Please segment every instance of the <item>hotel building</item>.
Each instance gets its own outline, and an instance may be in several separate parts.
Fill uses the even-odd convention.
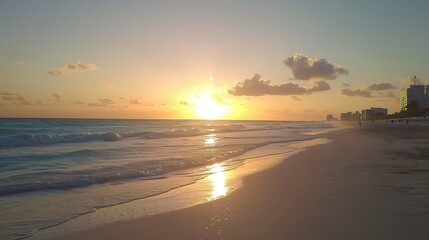
[[[400,102],[400,110],[404,112],[407,108],[408,104],[412,101],[416,101],[419,106],[422,107],[426,106],[428,97],[428,94],[424,94],[427,93],[429,89],[428,86],[420,85],[410,85],[410,87],[405,89],[401,91]]]

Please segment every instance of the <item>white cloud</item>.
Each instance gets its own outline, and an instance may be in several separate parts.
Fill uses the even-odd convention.
[[[380,91],[392,89],[396,89],[398,88],[389,83],[377,83],[375,84],[369,85],[366,89],[366,90],[373,91]]]
[[[98,70],[98,66],[96,64],[88,63],[83,63],[79,61],[76,63],[67,64],[63,67],[71,71],[76,71],[78,70],[83,71],[87,71]]]
[[[29,101],[23,96],[17,93],[14,93],[6,92],[1,89],[0,90],[0,99],[1,99],[12,104],[19,105],[34,105]]]
[[[48,70],[48,74],[53,75],[51,76],[56,76],[65,75],[65,72],[62,70],[58,69],[56,70]]]
[[[389,83],[379,83],[377,84],[372,84],[363,89],[357,89],[353,90],[348,88],[340,89],[340,94],[347,96],[354,97],[379,98],[390,98],[399,99],[398,97],[394,95],[391,91],[385,91],[391,89],[396,89],[396,87]],[[372,95],[373,91],[378,91],[378,95]]]
[[[75,63],[71,63],[67,64],[60,68],[49,70],[48,69],[48,74],[52,75],[53,76],[58,76],[68,74],[66,73],[79,72],[90,71],[99,70],[99,68],[96,64],[90,63],[84,63],[79,61]]]
[[[371,98],[371,92],[366,90],[359,90],[361,89],[352,90],[347,88],[345,89],[340,89],[340,93],[343,95],[353,97],[364,97]]]
[[[108,98],[98,98],[98,102],[94,103],[89,103],[86,105],[93,107],[100,107],[109,106],[113,106],[115,103],[112,99]]]
[[[55,99],[56,101],[60,101],[62,99],[60,95],[56,93],[53,93],[52,95]]]
[[[79,101],[75,101],[70,103],[73,103],[71,104],[79,105],[83,105],[86,103]]]
[[[108,105],[115,104],[113,100],[109,98],[98,98],[98,99],[101,104]]]
[[[342,89],[340,89],[340,94],[351,97],[357,97],[376,98],[391,98],[396,100],[400,99],[396,96],[390,91],[385,91],[391,89],[396,89],[396,87],[389,83],[375,83],[377,84],[372,84],[363,89],[358,89],[352,90],[348,88]],[[378,95],[372,95],[373,91],[378,91]],[[382,99],[381,99],[377,99],[377,101],[386,101]]]
[[[316,83],[315,81],[311,87],[307,89],[307,92],[310,93],[321,91],[327,91],[331,89],[331,88],[328,83],[327,83],[324,81],[317,81]]]
[[[327,61],[326,59],[319,59],[315,58],[315,59],[305,56],[299,53],[298,53],[291,57],[290,57],[283,61],[285,65],[291,69],[295,79],[300,80],[321,79],[325,80],[332,79],[336,79],[338,76],[348,74],[349,72],[347,69],[339,65],[335,66]]]
[[[129,100],[130,103],[135,104],[143,104],[137,99],[133,99],[135,100]]]
[[[390,91],[385,91],[383,92],[379,92],[380,97],[391,98],[398,99],[400,98],[396,96]]]
[[[15,66],[19,67],[23,67],[26,66],[23,60],[19,60],[15,62]]]
[[[262,80],[260,74],[255,74],[252,78],[236,83],[233,87],[228,90],[228,94],[229,93],[236,96],[252,96],[275,95],[306,95],[311,94],[318,91],[326,91],[330,89],[330,86],[326,82],[322,81],[314,82],[310,88],[306,88],[302,87],[295,83],[276,84],[268,80]]]

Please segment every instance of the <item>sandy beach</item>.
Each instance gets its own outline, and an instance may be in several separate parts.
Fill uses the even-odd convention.
[[[3,0],[0,6],[0,240],[251,240],[429,240],[429,69],[427,65],[429,53],[429,1],[283,1],[279,0],[251,1],[140,0],[10,1]]]
[[[224,239],[429,239],[429,141],[427,137],[429,130],[429,124],[409,124],[367,123],[361,128],[353,128],[327,134],[332,143],[312,147],[287,159],[279,165],[263,172],[245,178],[243,187],[220,199],[188,208],[153,216],[101,226],[84,231],[61,236],[57,239]]]

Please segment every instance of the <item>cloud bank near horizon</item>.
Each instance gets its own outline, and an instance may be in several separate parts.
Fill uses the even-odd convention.
[[[398,88],[390,83],[375,83],[361,89],[357,89],[353,90],[349,88],[344,88],[340,89],[340,94],[345,96],[354,97],[362,97],[371,98],[376,97],[393,98],[398,99],[398,97],[394,95],[391,91],[386,91],[389,90],[396,89]],[[378,92],[377,96],[372,95],[372,92]],[[343,86],[347,86],[345,85],[343,84]]]
[[[34,105],[22,95],[17,93],[10,92],[4,91],[1,87],[0,90],[0,99],[8,103],[18,105],[24,106],[29,105]],[[3,105],[1,106],[5,106],[8,104],[4,103],[0,103]]]

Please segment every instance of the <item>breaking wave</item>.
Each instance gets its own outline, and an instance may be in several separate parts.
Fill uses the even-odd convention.
[[[231,125],[208,126],[202,126],[183,129],[174,129],[166,131],[152,132],[122,132],[82,133],[60,134],[24,134],[16,135],[0,136],[0,148],[23,147],[27,147],[45,145],[67,143],[78,143],[94,141],[118,141],[132,137],[138,137],[147,139],[170,138],[189,137],[202,135],[206,134],[217,133],[238,132],[243,131],[273,130],[282,129],[278,126],[267,126],[263,128],[249,128],[241,124],[229,124]]]

